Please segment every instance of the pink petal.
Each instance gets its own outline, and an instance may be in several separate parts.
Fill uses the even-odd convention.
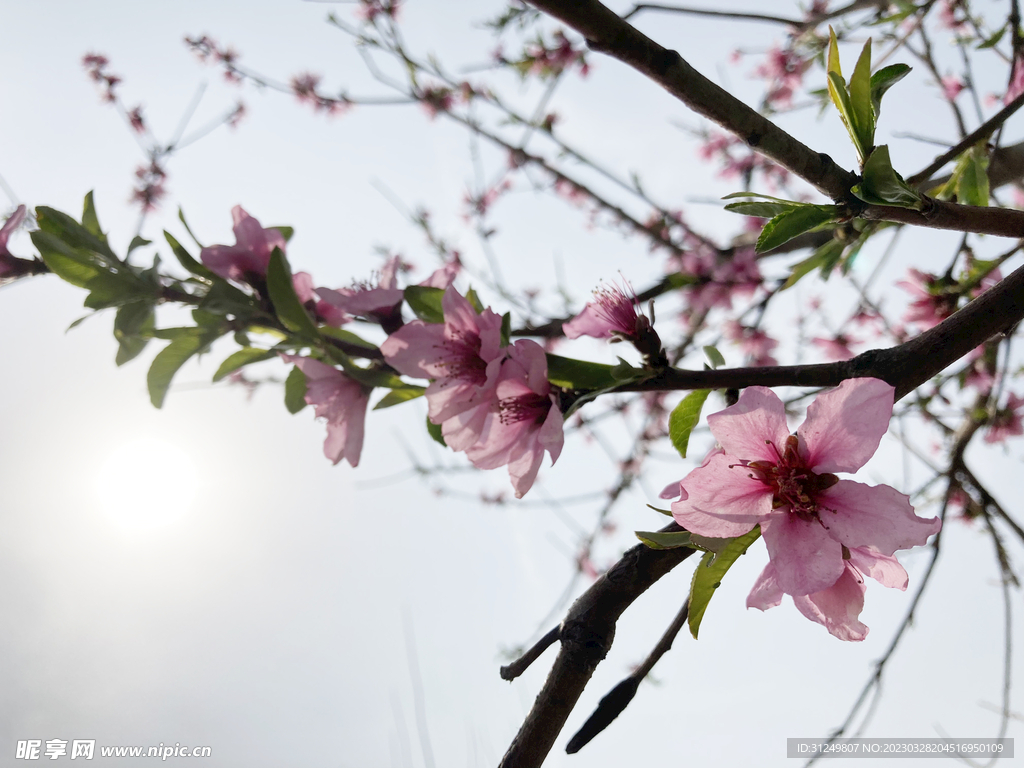
[[[908,585],[909,578],[906,571],[895,557],[885,556],[868,548],[851,548],[849,562],[862,573],[874,579],[886,587],[899,589],[904,592]]]
[[[779,457],[769,442],[781,451],[789,434],[784,407],[781,401],[770,389],[754,386],[744,390],[736,404],[708,417],[708,423],[712,432],[727,454],[746,461],[766,460],[776,464]]]
[[[445,376],[443,365],[443,358],[439,353],[444,341],[444,326],[436,324],[428,324],[417,319],[406,324],[390,335],[380,346],[381,352],[389,364],[402,374],[419,378],[439,378]],[[321,290],[321,296],[329,292]]]
[[[11,234],[20,226],[26,215],[27,211],[26,206],[23,204],[18,206],[14,212],[0,228],[0,254],[11,255],[7,248],[7,243]]]
[[[891,555],[897,550],[925,544],[929,536],[938,532],[942,524],[938,518],[925,519],[916,516],[907,496],[886,485],[871,486],[848,480],[840,480],[837,484],[817,495],[819,517],[831,536],[849,548],[871,546],[884,555]]]
[[[747,533],[757,524],[766,519],[772,510],[772,490],[752,477],[749,469],[737,463],[736,458],[723,454],[712,456],[707,465],[694,470],[681,482],[686,495],[671,505],[674,519],[686,529],[700,535],[719,538],[729,538]]]
[[[778,606],[781,602],[784,591],[779,587],[774,566],[769,562],[756,581],[746,601],[747,608],[757,608],[762,611]]]
[[[421,286],[428,287],[432,287],[444,289],[449,287],[458,274],[461,268],[461,264],[457,261],[453,261],[447,263],[442,267],[435,271],[424,281],[418,284]]]
[[[843,571],[842,547],[817,521],[804,521],[792,513],[784,512],[772,516],[767,525],[762,525],[762,532],[780,587],[785,593],[796,596],[818,592],[834,584]]]
[[[537,439],[539,444],[550,454],[552,465],[557,461],[564,443],[564,419],[552,394],[552,405],[538,433]]]
[[[858,618],[863,608],[866,586],[854,567],[847,566],[832,586],[824,590],[805,596],[794,596],[794,602],[798,610],[807,618],[825,626],[829,633],[841,640],[850,641],[861,641],[865,639],[869,630]]]
[[[688,498],[688,494],[682,485],[682,481],[676,481],[669,484],[663,489],[659,495],[659,498],[664,499],[674,499],[681,498],[681,500],[685,500]]]
[[[507,348],[511,364],[519,364],[525,373],[526,384],[533,393],[544,395],[548,394],[550,390],[550,385],[548,381],[547,361],[546,354],[540,345],[530,339],[520,339]]]
[[[581,312],[568,322],[563,323],[562,329],[566,338],[575,339],[585,335],[597,338],[606,338],[610,336],[613,326],[601,311],[600,306],[594,303],[588,303]]]
[[[808,465],[815,473],[857,472],[874,453],[888,428],[893,406],[894,388],[885,382],[875,378],[859,378],[844,381],[838,388],[820,394],[808,409],[805,422],[797,431],[805,447]]]
[[[311,275],[303,271],[293,274],[293,287],[300,302],[304,304],[309,301],[315,301],[316,298],[313,291],[313,281]]]

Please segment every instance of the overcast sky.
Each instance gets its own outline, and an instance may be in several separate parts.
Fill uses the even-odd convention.
[[[332,466],[322,455],[323,428],[308,411],[288,416],[279,386],[267,384],[249,400],[242,388],[207,385],[229,344],[181,370],[162,410],[151,408],[145,389],[145,370],[158,346],[119,370],[108,312],[64,333],[83,314],[82,291],[46,276],[0,288],[4,376],[0,378],[0,724],[0,755],[10,762],[20,739],[95,739],[98,745],[210,745],[209,766],[422,767],[496,765],[543,682],[553,651],[512,685],[498,679],[504,650],[533,639],[570,580],[577,536],[593,527],[598,502],[547,505],[545,501],[604,491],[626,449],[621,427],[601,428],[615,455],[575,438],[521,504],[483,505],[480,490],[510,495],[505,471],[418,478],[413,464],[467,466],[425,436],[423,402],[371,415],[360,467]],[[315,116],[289,96],[229,86],[187,52],[182,36],[206,33],[240,51],[244,64],[284,81],[301,70],[325,74],[325,87],[381,95],[346,37],[322,21],[329,9],[352,19],[353,6],[281,1],[152,3],[106,2],[1,3],[0,173],[16,199],[0,198],[5,212],[21,202],[80,213],[83,194],[94,189],[101,222],[121,250],[134,234],[139,214],[127,202],[141,151],[118,115],[101,101],[79,62],[87,51],[108,55],[128,106],[141,103],[156,135],[168,139],[200,86],[207,85],[192,125],[201,126],[244,98],[249,114],[236,130],[221,128],[169,160],[168,202],[145,223],[144,235],[159,241],[162,227],[187,240],[175,214],[179,203],[203,242],[231,242],[230,208],[239,203],[266,225],[294,225],[289,260],[330,287],[365,278],[382,263],[375,245],[399,251],[427,274],[436,262],[396,205],[427,206],[479,275],[487,272],[481,246],[461,220],[462,198],[475,173],[467,134],[414,105],[359,108],[339,119]],[[563,755],[564,744],[606,692],[643,657],[682,604],[693,566],[679,567],[624,615],[610,657],[598,670],[547,765],[785,765],[785,738],[823,736],[841,722],[907,608],[909,595],[870,584],[863,615],[872,632],[863,644],[841,643],[785,605],[765,614],[743,609],[746,595],[767,556],[757,547],[731,571],[710,608],[698,642],[683,633],[621,719],[576,758]],[[1001,687],[1002,608],[990,543],[979,529],[951,522],[943,541],[945,555],[926,599],[887,674],[884,694],[867,736],[995,736]],[[590,78],[568,78],[554,99],[568,138],[621,174],[640,169],[651,193],[724,239],[736,226],[711,200],[733,190],[700,165],[682,126],[700,125],[681,105],[616,62],[595,56]],[[522,182],[499,213],[495,248],[510,288],[554,288],[560,271],[578,310],[597,280],[623,275],[640,287],[663,274],[663,261],[639,243],[588,225],[587,215],[552,197],[536,198]],[[111,513],[101,478],[118,450],[144,437],[172,447],[195,469],[195,502],[161,523]],[[497,3],[411,0],[401,15],[411,49],[440,55],[454,71],[485,63],[496,42],[479,24],[501,11]],[[762,50],[782,35],[772,27],[659,18],[643,24],[709,75],[755,99],[756,87],[741,81],[757,60],[725,70],[734,45]],[[616,529],[596,552],[602,566],[663,519],[643,506],[693,467],[667,450],[615,512]],[[953,137],[926,79],[915,74],[885,116],[886,128]],[[878,284],[892,283],[911,265],[938,270],[956,245],[952,235],[911,236]],[[1020,443],[968,456],[1011,505],[1019,499]],[[837,119],[814,122],[806,111],[783,122],[812,146],[854,165]],[[905,476],[895,443],[889,440],[861,478],[910,490],[925,478],[918,467]],[[900,555],[915,587],[929,558],[922,549]],[[930,158],[935,148],[903,142],[907,170]],[[538,95],[503,77],[509,97],[527,109]],[[610,350],[585,344],[562,349],[614,363]],[[10,241],[15,254],[33,253],[26,234]],[[494,174],[502,154],[483,149],[483,164]],[[269,362],[258,373],[283,379],[285,367]],[[746,3],[750,7],[790,10],[787,3]],[[497,295],[480,290],[503,313]],[[824,291],[809,282],[804,297]]]

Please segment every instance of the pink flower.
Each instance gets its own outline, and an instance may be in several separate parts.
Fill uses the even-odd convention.
[[[966,86],[956,75],[950,75],[942,78],[940,82],[946,97],[949,101],[953,101]]]
[[[364,424],[370,390],[333,367],[316,360],[296,355],[281,354],[282,359],[295,365],[305,374],[307,382],[306,403],[315,406],[315,416],[327,420],[327,437],[324,444],[324,455],[335,464],[345,458],[352,467],[358,466],[364,437]]]
[[[882,555],[868,547],[855,547],[848,550],[848,557],[843,560],[843,570],[839,577],[830,587],[811,594],[792,597],[797,608],[807,618],[823,625],[834,636],[845,641],[862,641],[870,629],[858,620],[863,607],[866,588],[863,577],[870,576],[885,586],[905,590],[908,583],[908,576],[896,558]],[[757,580],[747,599],[747,608],[755,607],[763,611],[780,604],[784,592],[779,585],[774,565],[770,562]]]
[[[276,229],[264,229],[256,219],[248,214],[240,205],[232,208],[233,230],[236,240],[235,246],[215,245],[206,247],[201,250],[200,257],[204,265],[221,277],[239,282],[248,282],[250,276],[265,277],[272,252],[275,247],[285,251],[286,243],[282,234]]]
[[[1003,103],[1008,104],[1021,95],[1024,91],[1024,60],[1018,57],[1013,60],[1011,79],[1006,93],[1003,98]]]
[[[507,348],[508,356],[502,363],[491,399],[444,422],[441,429],[448,445],[456,450],[464,450],[472,463],[479,468],[492,469],[507,465],[516,497],[521,498],[532,486],[538,474],[545,450],[549,453],[553,464],[559,456],[563,442],[563,419],[547,378],[547,361],[543,349],[532,340],[520,340]]]
[[[858,344],[861,342],[848,335],[839,333],[832,339],[821,337],[816,337],[811,339],[811,343],[821,348],[826,357],[833,360],[844,360],[852,358],[855,354],[851,348],[851,344]]]
[[[992,418],[983,440],[991,444],[1005,441],[1007,437],[1024,435],[1024,425],[1019,410],[1024,404],[1024,399],[1011,392],[1005,407],[998,410]]]
[[[941,527],[938,519],[917,518],[907,497],[888,486],[870,486],[837,477],[833,472],[857,472],[875,452],[891,418],[894,389],[876,378],[848,379],[836,389],[820,394],[808,409],[806,419],[795,435],[789,436],[784,405],[771,390],[760,387],[745,388],[737,404],[707,418],[710,429],[725,451],[688,475],[682,484],[688,498],[672,503],[673,516],[681,526],[700,535],[725,538],[739,536],[760,525],[780,590],[794,596],[814,595],[833,586],[845,570],[844,548],[871,547],[888,557],[898,550],[922,544]]]
[[[381,351],[388,363],[401,373],[412,377],[433,379],[426,391],[429,417],[433,423],[439,424],[492,398],[494,386],[505,352],[500,346],[502,318],[488,309],[478,315],[469,301],[457,293],[454,288],[448,287],[442,299],[445,323],[433,324],[417,320],[407,323],[390,335],[381,346]],[[463,445],[454,449],[463,451],[467,446]]]
[[[600,287],[594,290],[594,300],[586,304],[582,312],[571,320],[563,324],[563,331],[567,339],[575,339],[585,335],[597,338],[612,338],[630,340],[638,339],[642,331],[650,327],[650,321],[640,312],[635,294],[629,284],[625,283],[625,291],[613,285]]]
[[[17,207],[14,212],[0,228],[0,256],[13,256],[8,249],[7,244],[10,237],[21,225],[25,218],[27,211],[26,206],[23,204]]]
[[[321,300],[349,314],[379,321],[389,318],[395,315],[404,297],[404,292],[398,285],[397,273],[404,266],[400,256],[395,255],[388,260],[373,282],[356,283],[348,288],[335,289],[317,288],[316,291]],[[452,261],[433,273],[419,285],[427,287],[447,288],[458,274],[461,265],[456,261]]]
[[[293,286],[297,296],[302,304],[313,314],[317,321],[331,326],[338,327],[352,320],[345,312],[318,298],[314,288],[312,276],[308,272],[301,271],[293,274]]]
[[[906,323],[916,323],[925,330],[937,325],[956,311],[960,292],[947,290],[955,285],[950,280],[912,268],[908,272],[908,279],[896,282],[897,285],[915,296],[903,318]]]
[[[10,237],[21,225],[26,215],[26,205],[19,205],[14,212],[0,228],[0,278],[7,276],[19,276],[23,273],[26,262],[15,257],[9,250],[7,244]]]

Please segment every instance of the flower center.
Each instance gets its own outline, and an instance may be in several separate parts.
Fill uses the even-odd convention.
[[[546,419],[552,403],[549,397],[532,393],[525,394],[499,400],[497,404],[500,422],[505,425],[509,425],[528,420],[538,424]]]
[[[438,362],[438,366],[444,369],[446,378],[464,379],[476,384],[483,384],[486,380],[486,362],[479,356],[482,344],[478,335],[454,329],[448,329],[452,335],[447,337],[438,345],[443,352],[443,356]]]
[[[816,474],[808,468],[798,449],[798,439],[794,434],[787,438],[782,453],[771,441],[765,441],[774,448],[778,461],[774,463],[764,460],[750,462],[747,466],[755,471],[752,476],[771,488],[773,493],[773,508],[788,507],[790,511],[802,520],[811,521],[818,518],[819,505],[817,495],[838,482],[839,477],[830,473]]]

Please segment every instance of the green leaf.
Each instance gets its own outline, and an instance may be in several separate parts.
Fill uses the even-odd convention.
[[[136,235],[131,241],[126,253],[130,254],[137,248],[149,245],[153,242],[138,235]]]
[[[715,369],[726,366],[726,362],[721,352],[714,345],[707,345],[702,348],[704,353],[709,362],[711,368]]]
[[[760,201],[746,201],[742,202],[732,203],[725,206],[725,210],[737,213],[743,215],[765,218],[772,218],[782,213],[792,210],[795,206],[790,204]]]
[[[197,247],[202,248],[202,245],[195,236],[189,226],[184,215],[183,209],[179,205],[178,213],[178,217],[187,232]]]
[[[548,367],[548,379],[554,386],[569,389],[600,389],[617,385],[617,381],[612,374],[613,367],[608,365],[572,359],[548,353],[547,357]]]
[[[260,313],[252,296],[247,294],[223,280],[218,279],[212,285],[206,295],[200,303],[199,308],[207,312],[222,315],[231,315],[245,319]]]
[[[272,252],[266,275],[268,293],[277,315],[284,326],[291,331],[313,339],[318,336],[316,325],[306,311],[295,292],[290,267],[284,254],[278,247]]]
[[[995,47],[1001,40],[1009,26],[1004,24],[999,30],[978,45],[975,49],[979,50],[986,49]]]
[[[444,318],[442,304],[444,289],[422,286],[410,286],[404,289],[404,299],[417,317],[427,323],[444,323]]]
[[[122,305],[116,312],[113,332],[119,346],[115,359],[116,366],[120,366],[135,358],[141,353],[152,337],[155,326],[155,316],[152,303],[139,301]]]
[[[190,273],[199,277],[209,280],[220,279],[209,269],[191,256],[185,248],[168,232],[164,229],[164,235],[174,255],[183,268]]]
[[[444,439],[441,426],[430,421],[429,416],[426,420],[426,425],[428,433],[433,440],[443,446],[447,447],[446,441]]]
[[[187,332],[177,335],[170,344],[158,353],[151,364],[147,377],[147,382],[151,401],[155,408],[161,408],[174,375],[186,361],[209,345],[216,338],[214,334],[199,328],[188,328]]]
[[[37,206],[36,211],[37,220],[42,231],[55,235],[73,248],[86,250],[95,254],[102,263],[115,268],[122,266],[120,261],[109,247],[105,240],[89,231],[86,227],[76,221],[69,215],[46,206]]]
[[[98,275],[102,269],[83,255],[78,253],[58,237],[48,232],[40,230],[31,233],[32,242],[39,251],[42,259],[48,268],[55,274],[70,284],[83,288],[87,287],[89,281]]]
[[[785,205],[789,207],[805,205],[805,203],[783,199],[764,194],[747,191],[739,191],[724,196],[720,199],[725,200],[740,198],[756,198]]]
[[[485,308],[480,299],[476,291],[471,287],[470,287],[466,294],[466,298],[474,308],[478,314],[482,313]]]
[[[750,545],[760,537],[761,532],[759,524],[748,533],[734,539],[717,554],[709,551],[703,556],[694,573],[691,588],[688,622],[691,633],[696,640],[699,628],[709,603],[728,570],[739,557],[746,552]]]
[[[86,286],[90,292],[83,303],[88,308],[98,309],[117,306],[138,301],[145,297],[156,297],[152,286],[140,280],[130,273],[122,272],[112,272],[100,269],[97,275],[89,280]]]
[[[306,376],[298,366],[294,366],[288,375],[285,382],[285,405],[290,414],[295,414],[305,408],[307,404],[305,400],[305,396],[307,391],[307,383]]]
[[[231,354],[222,363],[214,374],[212,381],[217,382],[244,366],[276,357],[278,353],[276,351],[250,347],[244,347]]]
[[[987,206],[989,202],[990,192],[988,173],[989,158],[985,146],[986,142],[982,141],[963,154],[963,166],[959,170],[957,185],[957,201],[962,204],[978,206]]]
[[[501,348],[507,347],[511,342],[511,312],[506,312],[502,317],[502,321],[500,331],[500,344]]]
[[[93,191],[89,191],[84,198],[83,207],[82,224],[85,229],[93,235],[106,243],[106,238],[101,229],[94,204]]]
[[[281,234],[287,244],[290,241],[294,234],[294,228],[290,226],[272,226],[265,229],[275,229]]]
[[[378,349],[377,345],[364,339],[352,332],[331,326],[323,326],[318,329],[321,335],[345,342],[354,346],[362,347],[368,350],[374,350]]]
[[[702,408],[711,390],[706,389],[692,391],[673,409],[669,419],[669,435],[672,443],[682,458],[686,458],[689,437],[692,431],[699,421]]]
[[[790,267],[790,276],[783,285],[781,290],[785,290],[793,286],[803,277],[815,269],[821,267],[823,272],[828,271],[837,263],[842,254],[845,245],[840,241],[833,239],[820,247],[809,257]]]
[[[907,184],[904,179],[892,168],[887,145],[882,145],[874,149],[863,168],[863,181],[851,189],[852,193],[860,199],[871,204],[911,208],[921,210],[923,203],[921,195]]]
[[[816,205],[806,205],[778,215],[772,219],[764,226],[755,246],[755,250],[759,253],[769,251],[797,236],[829,222],[835,219],[838,215],[836,206]]]
[[[420,386],[408,385],[398,388],[392,389],[374,406],[373,410],[377,410],[386,408],[403,403],[416,398],[423,396],[426,388]]]
[[[648,508],[661,514],[672,518],[673,514],[671,511],[658,508],[650,504],[645,504]]]
[[[881,68],[871,76],[871,98],[875,113],[876,121],[880,114],[881,100],[886,91],[906,76],[911,71],[911,67],[902,63],[898,63]]]
[[[830,95],[839,112],[842,121],[853,143],[858,156],[858,161],[863,165],[865,153],[855,126],[851,102],[845,81],[842,76],[830,71],[828,77]]]
[[[664,550],[685,547],[691,547],[691,535],[689,531],[655,532],[636,531],[635,535],[644,545],[652,549],[659,550]]]
[[[871,97],[871,40],[869,37],[863,48],[849,83],[849,91],[851,115],[853,119],[853,125],[859,145],[863,150],[862,163],[873,146],[875,123],[874,110]]]

